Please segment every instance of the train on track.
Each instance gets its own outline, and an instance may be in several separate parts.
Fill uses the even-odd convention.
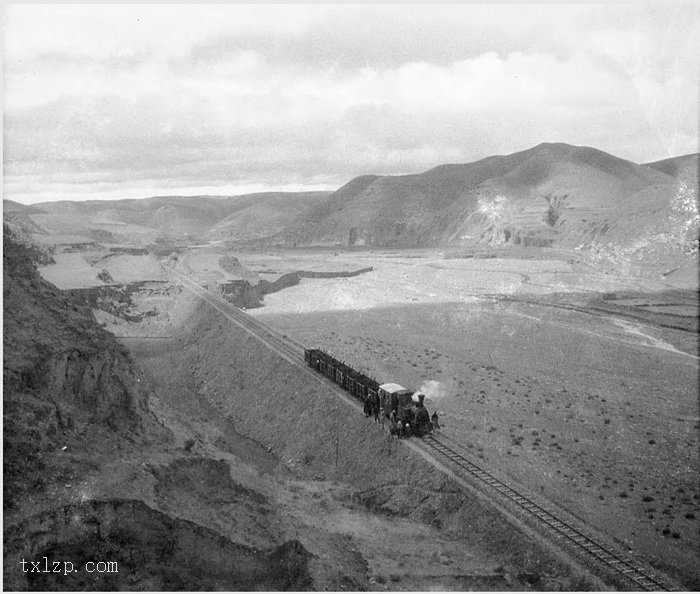
[[[403,437],[416,436],[420,437],[433,431],[433,423],[424,403],[425,395],[419,392],[413,392],[396,383],[379,384],[376,380],[354,369],[319,349],[304,349],[305,362],[318,372],[329,378],[363,403],[366,416],[372,415],[383,423],[389,421],[391,432]]]

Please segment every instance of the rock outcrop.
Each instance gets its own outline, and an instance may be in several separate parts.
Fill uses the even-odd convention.
[[[161,591],[179,591],[306,590],[312,585],[307,565],[311,556],[298,541],[289,541],[267,552],[238,544],[211,530],[189,521],[173,518],[148,506],[141,501],[116,499],[107,501],[93,501],[67,506],[32,516],[7,530],[5,536],[6,546],[15,553],[4,557],[4,587],[11,590],[114,591],[140,590]],[[31,561],[39,564],[40,571],[32,571]]]

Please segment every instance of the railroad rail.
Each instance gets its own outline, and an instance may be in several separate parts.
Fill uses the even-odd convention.
[[[590,535],[572,520],[563,518],[563,514],[547,508],[541,503],[526,495],[478,465],[433,435],[426,435],[422,442],[431,450],[448,459],[470,477],[513,504],[537,523],[546,527],[562,537],[581,554],[630,581],[640,590],[649,591],[674,591],[672,587],[642,564]]]
[[[209,291],[192,280],[181,274],[171,270],[184,286],[239,326],[253,335],[281,356],[294,364],[298,364],[300,359],[303,363],[304,347],[299,343],[262,322],[245,313],[237,307],[215,296]],[[306,369],[305,365],[301,366]]]
[[[472,461],[445,442],[446,438],[428,434],[416,442],[425,452],[447,459],[458,468],[458,474],[471,484],[484,488],[492,495],[516,507],[539,532],[552,532],[569,544],[570,549],[580,554],[587,560],[623,579],[641,591],[672,591],[676,589],[639,562],[587,533],[585,528],[564,512],[548,508],[546,504],[536,501],[534,497],[523,493],[523,489],[512,486]],[[358,404],[346,396],[340,388],[325,377],[314,372],[303,362],[304,348],[301,344],[217,297],[191,279],[171,269],[171,273],[179,279],[186,288],[209,304],[291,363],[297,366],[310,376],[330,386],[348,402],[360,408]]]

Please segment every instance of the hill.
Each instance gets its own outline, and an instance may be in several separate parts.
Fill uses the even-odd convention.
[[[52,235],[64,235],[77,236],[104,242],[152,243],[158,238],[197,238],[201,236],[219,239],[239,239],[238,234],[250,223],[255,230],[254,235],[278,231],[310,206],[327,196],[328,192],[310,192],[292,193],[274,192],[225,197],[217,196],[161,196],[142,199],[74,201],[59,201],[39,204],[34,207],[38,212],[29,213],[32,221]]]
[[[623,218],[636,215],[638,210],[662,211],[677,188],[677,179],[661,168],[638,165],[589,147],[545,143],[528,150],[504,156],[494,156],[469,164],[443,165],[417,175],[391,176],[364,176],[353,180],[307,214],[308,221],[300,218],[282,234],[285,242],[300,243],[388,246],[455,245],[483,242],[490,244],[576,245],[613,233]]]
[[[330,193],[326,192],[302,192],[293,194],[273,193],[258,194],[238,201],[236,210],[220,220],[203,234],[203,238],[214,240],[242,240],[246,241],[270,237],[278,233],[298,217],[303,217],[308,210],[323,201]]]
[[[394,176],[366,175],[355,178],[334,192],[266,193],[227,197],[205,196],[186,197],[164,196],[133,200],[42,203],[28,208],[5,200],[5,215],[16,231],[50,245],[58,243],[88,246],[95,242],[145,245],[183,241],[236,241],[259,246],[279,245],[286,247],[325,246],[406,247],[537,246],[579,251],[589,263],[608,263],[617,270],[649,265],[657,273],[681,266],[686,256],[697,252],[698,218],[698,154],[687,155],[640,165],[590,147],[575,146],[562,143],[545,143],[510,155],[491,156],[472,163],[442,165],[420,174]]]
[[[25,205],[11,200],[3,199],[3,211],[7,216],[7,213],[35,214],[40,214],[44,211],[36,207],[29,205]]]
[[[645,166],[662,172],[675,177],[691,180],[697,183],[700,163],[700,153],[694,153],[681,156],[674,157],[658,161],[645,164]]]

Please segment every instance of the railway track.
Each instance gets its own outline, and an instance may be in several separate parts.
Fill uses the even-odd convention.
[[[329,379],[317,373],[307,366],[304,361],[304,352],[305,348],[302,344],[272,328],[260,320],[245,313],[237,307],[221,299],[182,274],[171,269],[166,269],[171,275],[179,280],[185,288],[209,304],[231,321],[259,340],[277,354],[295,366],[313,381],[321,382],[326,388],[331,388],[349,404],[358,410],[362,410],[361,405]]]
[[[537,524],[541,525],[553,532],[584,556],[634,584],[635,588],[644,591],[674,591],[671,586],[640,563],[610,546],[601,542],[587,533],[586,529],[570,518],[565,518],[563,513],[547,508],[547,506],[506,483],[475,463],[447,444],[444,440],[432,435],[428,435],[423,438],[423,443],[432,451],[447,459],[462,470],[462,474],[466,474],[493,494],[501,497],[515,506]]]
[[[587,533],[586,528],[566,514],[554,509],[526,494],[518,487],[512,486],[472,461],[446,442],[446,438],[427,434],[419,443],[430,454],[447,460],[458,468],[458,474],[495,497],[513,506],[540,531],[555,535],[588,561],[627,581],[635,589],[642,591],[675,591],[673,587],[642,564]],[[304,346],[214,295],[184,275],[171,270],[171,274],[177,277],[185,287],[288,361],[298,367],[311,377],[331,387],[359,409],[360,407],[329,379],[312,371],[304,362]]]
[[[237,307],[230,304],[213,295],[207,290],[182,274],[171,271],[186,288],[206,302],[239,326],[253,335],[277,353],[292,363],[298,364],[300,360],[303,362],[304,347],[297,342],[265,324],[259,320],[255,319],[242,311]]]

